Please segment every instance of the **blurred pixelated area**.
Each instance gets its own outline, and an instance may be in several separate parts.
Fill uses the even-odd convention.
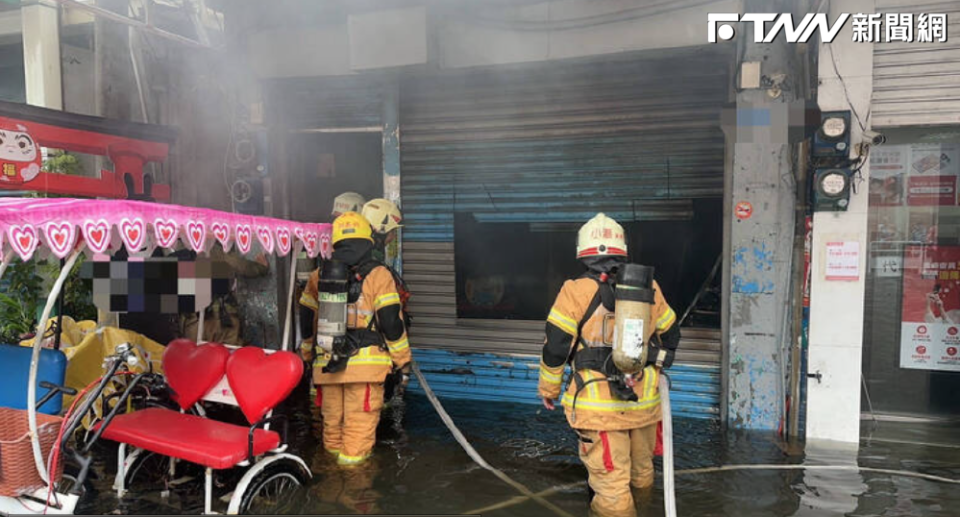
[[[735,138],[737,144],[790,144],[797,143],[813,135],[821,123],[820,109],[806,101],[783,102],[771,101],[769,102],[741,103],[735,107],[727,107],[721,111],[721,127],[725,133]]]
[[[231,277],[229,267],[226,263],[207,259],[190,260],[176,257],[154,257],[137,260],[111,260],[107,257],[85,262],[81,268],[81,278],[92,282],[93,302],[100,310],[115,313],[194,313],[210,305],[214,298],[228,294],[231,287]]]

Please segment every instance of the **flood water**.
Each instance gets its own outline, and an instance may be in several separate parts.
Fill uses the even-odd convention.
[[[280,512],[294,514],[480,514],[498,517],[555,515],[545,508],[521,497],[516,491],[473,463],[451,436],[424,396],[408,393],[402,429],[385,412],[374,457],[363,466],[343,471],[318,445],[318,420],[307,408],[306,400],[293,400],[292,450],[306,460],[315,474],[311,484],[290,498]],[[676,484],[679,516],[960,516],[960,485],[885,474],[851,471],[757,470],[678,475]],[[897,433],[894,424],[867,425],[860,450],[821,450],[791,451],[767,434],[723,434],[715,424],[702,421],[675,420],[675,461],[677,470],[733,464],[798,464],[845,465],[904,470],[960,479],[960,442],[950,427],[926,431],[910,425],[911,433]],[[576,442],[559,409],[553,413],[532,405],[446,400],[445,408],[484,459],[535,492],[550,490],[544,497],[575,516],[588,516],[586,473],[575,455]],[[105,455],[97,464],[98,477],[78,513],[202,513],[202,477],[173,488],[169,496],[162,499],[155,490],[138,491],[137,486],[119,503],[111,489],[116,460]],[[658,474],[655,492],[637,501],[641,516],[663,516],[661,480]],[[936,445],[934,441],[952,436],[954,445]],[[226,486],[217,488],[220,494],[231,490]]]

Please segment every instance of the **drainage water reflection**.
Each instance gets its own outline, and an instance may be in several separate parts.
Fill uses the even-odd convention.
[[[344,471],[318,445],[319,421],[304,399],[291,401],[291,450],[305,459],[316,476],[310,485],[289,499],[281,511],[292,514],[459,514],[478,510],[495,517],[547,515],[549,511],[523,497],[471,461],[447,431],[425,397],[410,394],[405,402],[394,402],[383,414],[375,456],[364,466]],[[736,471],[677,476],[678,515],[684,516],[953,516],[960,514],[960,486],[876,473],[792,470],[788,471]],[[560,411],[550,412],[533,405],[443,400],[444,406],[480,454],[505,473],[574,515],[587,515],[586,473],[576,457],[575,440]],[[791,452],[768,434],[721,433],[714,423],[680,419],[675,422],[676,469],[680,470],[729,464],[813,464],[850,465],[907,470],[960,479],[960,448],[913,445],[899,441],[865,440],[860,450],[807,447],[806,452]],[[133,489],[120,505],[111,489],[115,462],[105,446],[98,461],[94,492],[77,511],[88,513],[180,513],[202,512],[202,479],[173,488],[169,498]],[[638,497],[642,516],[663,516],[660,477],[652,494]]]

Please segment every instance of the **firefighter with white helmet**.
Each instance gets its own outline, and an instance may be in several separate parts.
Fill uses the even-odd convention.
[[[332,215],[334,219],[343,214],[349,212],[360,212],[366,201],[362,195],[354,192],[344,192],[336,197],[333,202]]]
[[[401,227],[402,215],[396,204],[386,199],[378,198],[369,201],[364,204],[362,208],[361,213],[370,223],[375,234],[386,235],[390,235],[393,230]]]
[[[580,228],[577,243],[577,257],[588,269],[580,278],[566,281],[549,313],[546,324],[546,337],[541,359],[538,392],[546,409],[554,410],[554,400],[560,398],[563,373],[570,357],[572,373],[568,388],[561,400],[569,424],[579,436],[579,455],[587,469],[592,493],[591,508],[597,515],[617,517],[633,517],[636,513],[631,486],[646,491],[652,486],[654,479],[653,459],[661,413],[658,385],[660,370],[671,366],[680,337],[676,314],[666,302],[650,270],[652,291],[648,298],[651,334],[645,363],[638,366],[638,376],[623,375],[612,360],[615,338],[611,322],[622,291],[616,290],[617,274],[632,267],[642,267],[627,263],[628,250],[624,230],[616,221],[600,213]]]

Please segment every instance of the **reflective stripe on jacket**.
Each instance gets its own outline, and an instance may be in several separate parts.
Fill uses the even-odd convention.
[[[547,318],[547,335],[541,360],[538,391],[541,398],[559,399],[564,370],[573,350],[585,347],[601,347],[613,342],[613,319],[604,327],[604,320],[610,312],[601,303],[583,325],[582,336],[578,336],[578,327],[599,289],[597,282],[589,277],[565,282]],[[655,367],[647,366],[634,388],[638,401],[624,401],[612,394],[607,381],[601,380],[587,384],[576,397],[576,407],[574,412],[573,401],[578,386],[571,380],[561,400],[570,426],[577,429],[604,430],[619,430],[639,428],[658,422],[661,418],[660,397],[658,386],[659,373]],[[666,302],[658,284],[654,281],[655,299],[651,315],[657,326],[657,334],[663,333],[676,323],[676,315]],[[585,382],[605,377],[598,371],[581,369],[580,374]]]
[[[366,382],[378,383],[383,382],[393,366],[402,367],[411,361],[411,352],[406,330],[397,340],[385,340],[387,351],[376,345],[364,347],[348,360],[346,369],[337,373],[322,373],[321,368],[329,362],[330,356],[325,352],[318,355],[314,361],[314,382],[321,385]],[[400,300],[392,274],[384,266],[374,268],[364,279],[359,297],[348,312],[348,329],[367,329],[371,321],[381,309],[400,304]]]

